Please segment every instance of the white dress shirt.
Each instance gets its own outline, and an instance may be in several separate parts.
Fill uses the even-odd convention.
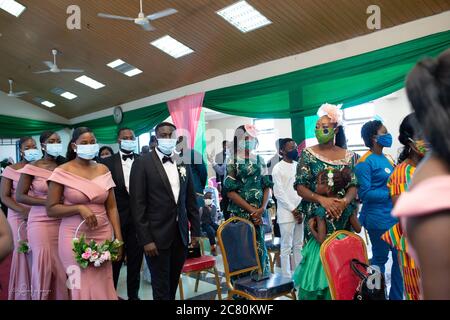
[[[180,182],[178,169],[176,163],[170,163],[172,162],[168,161],[165,163],[162,162],[162,160],[165,155],[156,148],[157,149],[155,149],[160,160],[163,166],[166,173],[171,186],[172,190],[176,203],[178,203],[178,199],[180,190]],[[173,155],[172,153],[171,158]]]
[[[273,167],[272,175],[274,186],[273,188],[274,194],[277,200],[277,222],[281,223],[296,222],[291,210],[295,210],[300,203],[301,199],[294,188],[294,184],[296,175],[297,162],[289,163],[285,161],[281,161]]]
[[[130,176],[132,165],[134,161],[134,157],[131,159],[127,158],[125,162],[122,157],[124,155],[128,155],[119,150],[120,157],[121,161],[124,178],[125,184],[128,193],[129,191],[129,186]]]

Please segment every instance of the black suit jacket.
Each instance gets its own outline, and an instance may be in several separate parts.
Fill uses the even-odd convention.
[[[130,203],[130,196],[126,188],[123,171],[120,153],[116,153],[110,157],[102,160],[102,163],[108,167],[112,175],[112,177],[116,186],[114,189],[115,196],[120,219],[121,227],[123,228],[130,223],[133,223],[133,220],[131,216]],[[138,154],[134,154],[134,161],[136,161],[139,156]]]
[[[171,245],[178,231],[185,246],[189,245],[188,222],[191,224],[191,234],[194,238],[200,236],[200,226],[199,211],[197,206],[190,165],[181,163],[183,161],[174,158],[179,169],[180,183],[180,190],[178,200],[176,204],[169,180],[159,157],[156,151],[153,151],[140,157],[134,161],[131,172],[130,184],[131,210],[135,223],[139,242],[142,246],[154,241],[158,249],[168,249]],[[185,176],[181,175],[180,171],[185,171]]]

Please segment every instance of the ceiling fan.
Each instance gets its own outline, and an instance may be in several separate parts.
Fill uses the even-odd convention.
[[[150,24],[150,20],[151,21],[164,17],[174,14],[178,12],[176,9],[171,8],[155,13],[145,16],[143,11],[142,0],[140,0],[140,11],[137,18],[127,17],[107,14],[103,13],[99,13],[98,16],[103,18],[116,19],[121,20],[132,21],[136,24],[140,26],[147,31],[152,31],[157,30]]]
[[[58,53],[59,52],[55,49],[52,49],[53,58],[53,62],[49,61],[43,61],[43,63],[50,69],[41,71],[34,72],[35,74],[52,73],[68,72],[75,73],[79,73],[84,72],[84,70],[78,69],[59,69],[56,63],[56,56]]]
[[[8,79],[10,90],[8,94],[8,97],[14,97],[18,98],[28,93],[27,91],[17,92],[13,92],[13,81],[12,79]]]

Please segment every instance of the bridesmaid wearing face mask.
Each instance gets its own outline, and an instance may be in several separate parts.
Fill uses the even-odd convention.
[[[234,152],[227,164],[227,176],[224,182],[224,188],[226,189],[228,198],[231,200],[228,207],[229,212],[236,216],[252,221],[255,226],[258,254],[264,275],[269,272],[269,263],[267,250],[265,245],[263,221],[263,214],[266,209],[269,199],[270,193],[270,189],[273,185],[268,175],[267,168],[262,158],[254,153],[257,147],[257,131],[255,127],[251,125],[245,125],[236,129],[234,140]]]
[[[417,121],[415,113],[412,113],[403,120],[400,126],[400,134],[398,138],[400,142],[404,146],[403,150],[398,159],[398,165],[394,170],[389,179],[388,185],[393,205],[395,204],[402,193],[408,191],[414,173],[419,163],[425,156],[429,148],[427,144],[424,140],[423,134]],[[420,273],[417,264],[408,252],[408,244],[401,225],[402,224],[398,223],[382,236],[382,239],[390,245],[398,250],[398,259],[402,273],[405,295],[406,300],[420,300]]]
[[[7,220],[12,230],[14,245],[14,250],[12,255],[9,284],[8,300],[30,300],[31,262],[30,255],[18,252],[19,244],[19,238],[25,239],[27,234],[27,225],[26,221],[31,207],[19,203],[16,199],[16,192],[17,186],[20,176],[20,170],[28,163],[39,159],[41,154],[37,149],[35,140],[30,137],[22,137],[19,141],[19,146],[21,161],[13,165],[6,167],[2,174],[1,185],[0,189],[2,202],[8,207],[8,211]]]
[[[403,283],[397,259],[397,250],[388,246],[380,237],[399,221],[391,215],[392,207],[392,203],[390,193],[387,184],[395,166],[394,161],[383,153],[383,148],[390,148],[392,145],[392,136],[388,132],[382,122],[378,120],[374,120],[364,124],[361,130],[361,135],[366,146],[371,149],[358,161],[355,171],[358,182],[358,193],[359,197],[362,202],[362,207],[359,219],[361,223],[368,231],[372,247],[373,257],[370,263],[379,267],[380,271],[384,274],[389,252],[392,251],[393,264],[391,270],[391,288],[389,294],[389,300],[403,300]]]
[[[56,132],[48,131],[41,134],[40,140],[43,156],[43,158],[26,165],[20,170],[21,176],[17,188],[17,201],[31,207],[28,217],[28,225],[27,236],[29,245],[31,252],[32,266],[31,275],[31,299],[36,300],[63,300],[68,298],[68,292],[65,283],[66,279],[64,270],[57,254],[60,219],[48,218],[45,206],[48,191],[47,180],[58,165],[58,159],[62,152],[62,148],[60,136]],[[32,194],[28,193],[32,190]]]
[[[75,300],[118,300],[114,286],[112,265],[110,261],[105,255],[97,258],[105,261],[99,265],[86,267],[82,269],[75,259],[72,249],[73,238],[84,234],[87,240],[93,240],[99,244],[113,237],[122,242],[122,237],[117,207],[113,189],[115,185],[111,174],[107,167],[94,161],[99,151],[95,136],[89,128],[81,127],[74,130],[68,149],[67,156],[69,161],[55,170],[49,179],[49,189],[47,203],[47,210],[49,217],[62,218],[59,232],[58,247],[58,254],[69,279],[67,283],[70,290],[70,299]],[[120,261],[122,254],[121,247],[118,258]]]

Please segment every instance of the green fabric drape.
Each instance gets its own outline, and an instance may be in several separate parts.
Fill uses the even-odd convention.
[[[345,108],[368,102],[392,93],[404,87],[405,78],[416,62],[425,57],[435,57],[446,49],[450,47],[450,30],[371,52],[273,77],[244,84],[211,91],[206,93],[204,101],[204,106],[219,112],[240,116],[259,118],[291,118],[293,138],[300,142],[306,138],[305,127],[301,118],[315,114],[319,106],[326,102],[336,104],[343,103]]]
[[[345,108],[368,102],[387,95],[404,87],[405,77],[417,61],[424,57],[435,57],[450,46],[450,30],[371,52],[265,79],[248,83],[206,92],[203,106],[216,111],[233,115],[257,118],[292,118],[293,138],[300,142],[308,136],[304,117],[314,115],[321,104],[326,102],[336,104],[343,103]],[[166,102],[124,113],[124,121],[118,127],[111,116],[80,123],[74,126],[90,126],[101,143],[115,143],[115,133],[118,128],[126,126],[134,129],[137,135],[148,131],[155,125],[169,116]],[[32,120],[10,121],[4,116],[0,116],[0,136],[9,137],[36,134],[50,128],[62,128],[62,125]]]
[[[170,115],[166,103],[162,103],[150,106],[126,112],[123,115],[123,121],[118,126],[114,121],[113,116],[109,116],[84,122],[71,126],[76,127],[86,126],[92,129],[98,141],[104,144],[112,144],[116,142],[117,136],[117,130],[120,128],[127,127],[133,129],[136,136],[149,131],[155,126],[166,119]]]
[[[55,131],[60,130],[67,127],[67,125],[49,122],[37,120],[15,117],[3,115],[0,115],[0,138],[17,138],[27,136],[39,135],[43,132],[49,130]]]

